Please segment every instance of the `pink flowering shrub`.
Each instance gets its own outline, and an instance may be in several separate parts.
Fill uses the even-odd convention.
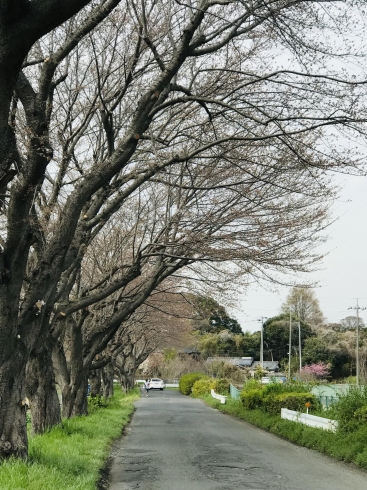
[[[302,372],[305,374],[314,376],[317,378],[322,378],[330,374],[330,365],[322,362],[318,362],[313,364],[307,365],[302,368]]]

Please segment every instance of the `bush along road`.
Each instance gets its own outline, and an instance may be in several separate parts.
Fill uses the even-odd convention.
[[[181,381],[181,385],[185,387],[185,393],[203,399],[207,405],[239,418],[304,447],[316,450],[342,461],[356,464],[362,468],[367,469],[367,387],[354,388],[340,398],[338,402],[327,410],[323,410],[314,395],[310,393],[310,385],[302,383],[270,384],[263,386],[257,381],[251,381],[246,383],[239,400],[233,400],[228,396],[225,406],[210,396],[210,389],[216,386],[222,386],[221,393],[228,395],[228,390],[223,389],[228,380],[213,380],[202,375],[191,384],[193,379],[192,375],[185,375]],[[339,428],[335,433],[316,428],[309,427],[299,423],[281,419],[280,414],[281,408],[287,408],[291,410],[304,411],[306,403],[310,405],[311,414],[338,420]]]

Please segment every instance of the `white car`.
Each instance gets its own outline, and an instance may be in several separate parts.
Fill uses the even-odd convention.
[[[165,387],[164,381],[158,378],[153,378],[150,380],[149,389],[158,389],[163,390]]]

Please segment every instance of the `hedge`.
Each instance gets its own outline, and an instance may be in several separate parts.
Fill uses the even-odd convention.
[[[192,394],[197,397],[204,396],[202,395],[210,394],[212,388],[217,393],[223,395],[228,395],[229,391],[229,382],[226,378],[219,379],[203,377],[195,382],[192,388]]]
[[[212,387],[212,382],[213,380],[209,378],[202,378],[194,382],[192,389],[192,395],[196,397],[199,397],[205,395],[210,394]]]
[[[214,379],[212,385],[212,389],[214,389],[217,394],[226,395],[230,394],[229,393],[229,381],[225,378],[221,378],[219,379]]]
[[[184,375],[180,378],[179,383],[179,389],[182,394],[186,395],[190,395],[192,391],[192,388],[195,382],[200,379],[204,377],[207,377],[202,373],[190,373],[185,375]]]
[[[240,394],[240,398],[245,409],[251,410],[262,407],[263,391],[263,390],[255,388],[247,391],[242,391]]]
[[[301,412],[305,411],[305,407],[306,403],[310,403],[310,410],[320,410],[321,408],[320,404],[314,395],[310,393],[295,393],[285,393],[274,395],[269,395],[262,398],[262,408],[266,411],[275,414],[280,414],[282,408],[286,408],[290,410]]]

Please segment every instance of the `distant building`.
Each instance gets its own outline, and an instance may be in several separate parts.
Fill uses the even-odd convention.
[[[263,361],[263,369],[269,372],[275,372],[279,371],[279,361]],[[258,361],[253,361],[252,366],[251,364],[251,369],[255,370],[257,366],[260,366],[262,362]]]
[[[200,357],[201,352],[194,348],[186,348],[181,350],[177,353],[180,358],[191,357],[198,360]]]
[[[252,375],[253,375],[257,367],[261,365],[261,361],[255,361],[253,357],[223,357],[217,356],[219,357],[209,357],[206,362],[208,363],[219,362],[224,362],[228,364],[231,364],[240,368],[249,370]],[[265,371],[269,372],[274,373],[279,371],[279,361],[263,361],[263,367]]]

